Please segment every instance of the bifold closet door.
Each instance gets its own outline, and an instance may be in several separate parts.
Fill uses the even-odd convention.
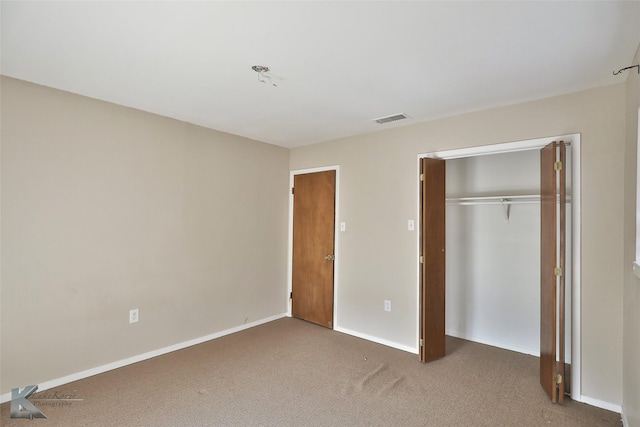
[[[445,356],[445,213],[445,160],[422,158],[421,162],[420,185],[421,190],[420,247],[420,350],[420,361],[427,362],[441,358]]]
[[[564,394],[565,362],[565,243],[566,216],[565,165],[565,144],[555,141],[541,150],[541,282],[540,353],[540,383],[552,401],[562,403]]]

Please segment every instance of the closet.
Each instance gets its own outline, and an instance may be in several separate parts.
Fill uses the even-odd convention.
[[[444,244],[446,248],[444,302],[444,328],[447,335],[540,357],[541,333],[541,210],[540,185],[541,153],[539,145],[529,149],[514,150],[476,155],[431,156],[444,164],[445,222]],[[565,283],[565,329],[564,350],[566,363],[570,364],[572,359],[572,249],[572,163],[573,151],[569,140],[563,166],[566,179],[566,236],[565,240],[566,264],[562,275]],[[430,227],[425,226],[424,238],[428,239]],[[556,347],[562,344],[556,337]],[[429,329],[422,324],[423,331]]]
[[[468,157],[446,161],[446,331],[448,335],[537,356],[540,351],[540,150],[527,150],[518,152]],[[567,292],[570,296],[570,268],[566,277]],[[570,316],[566,326],[570,332]],[[568,244],[567,260],[571,255]],[[567,230],[571,229],[569,220]]]

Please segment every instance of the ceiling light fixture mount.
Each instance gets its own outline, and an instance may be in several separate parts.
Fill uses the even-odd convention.
[[[269,66],[255,65],[251,67],[252,70],[258,73],[258,81],[262,83],[268,83],[275,87],[277,87],[277,85],[271,81],[271,77],[267,74],[270,70]]]

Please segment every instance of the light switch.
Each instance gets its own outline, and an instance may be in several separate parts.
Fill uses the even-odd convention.
[[[135,323],[139,321],[139,309],[133,309],[129,311],[129,323]]]
[[[408,220],[408,230],[410,231],[414,231],[415,229],[415,225],[414,220]]]
[[[340,222],[340,231],[344,232],[345,230],[346,232],[346,223],[344,222]]]

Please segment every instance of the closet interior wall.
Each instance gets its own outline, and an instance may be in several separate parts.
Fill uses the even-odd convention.
[[[523,353],[539,356],[540,338],[540,203],[529,200],[523,203],[515,197],[510,204],[507,196],[540,195],[540,152],[536,149],[509,153],[478,156],[447,160],[446,169],[446,196],[448,200],[446,210],[446,334]],[[567,359],[570,360],[570,298],[567,298]],[[461,203],[459,198],[497,196],[492,205],[485,199]],[[568,270],[566,293],[571,296],[571,278]],[[571,249],[569,244],[567,248],[567,266],[570,262]],[[569,203],[567,230],[571,229]],[[571,176],[569,163],[566,176]],[[566,193],[571,194],[569,181]],[[500,203],[503,198],[507,200],[507,204]],[[566,242],[572,242],[568,233]]]

